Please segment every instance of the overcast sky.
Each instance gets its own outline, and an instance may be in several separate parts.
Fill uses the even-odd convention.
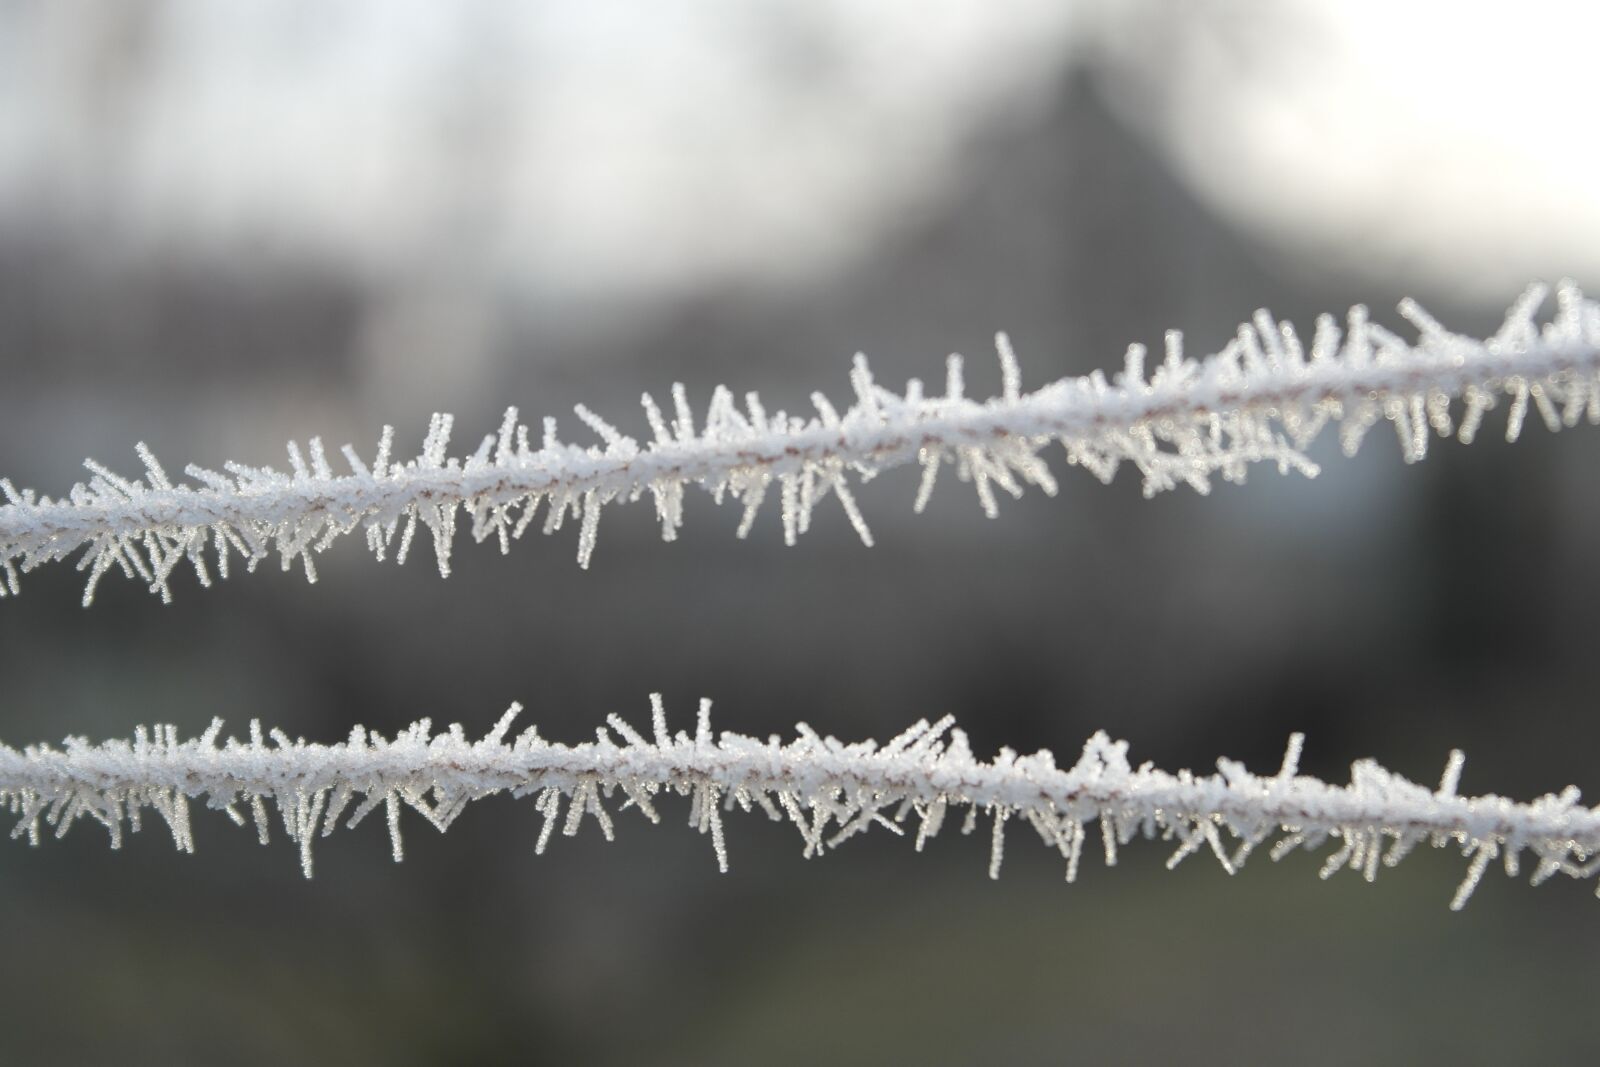
[[[1463,260],[1474,262],[1471,283],[1503,294],[1535,275],[1594,272],[1600,258],[1600,199],[1591,192],[1600,144],[1585,128],[1597,96],[1584,52],[1600,29],[1600,8],[1573,2],[1474,7],[1350,0],[1275,6],[1123,4],[1074,9],[1046,0],[1007,3],[880,1],[511,4],[280,0],[184,1],[116,9],[78,0],[0,8],[0,224],[88,220],[110,240],[227,253],[240,244],[379,274],[444,266],[546,294],[603,297],[682,291],[721,277],[766,278],[776,284],[835,267],[948,185],[956,148],[984,123],[1024,121],[1087,41],[1118,70],[1129,112],[1212,203],[1255,233],[1407,277],[1449,278]]]

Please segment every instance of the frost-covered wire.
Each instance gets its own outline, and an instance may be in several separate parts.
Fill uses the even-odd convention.
[[[1417,845],[1458,846],[1470,862],[1451,906],[1460,909],[1494,859],[1515,876],[1524,850],[1533,855],[1535,885],[1556,874],[1585,879],[1600,869],[1600,811],[1582,806],[1575,786],[1529,803],[1457,795],[1463,756],[1452,752],[1438,788],[1419,786],[1365,759],[1353,765],[1350,785],[1331,785],[1297,772],[1302,736],[1292,735],[1282,765],[1271,775],[1256,775],[1234,760],[1220,759],[1215,774],[1171,773],[1129,763],[1126,744],[1096,733],[1073,766],[1062,769],[1048,750],[1023,757],[1005,748],[991,762],[978,761],[950,719],[918,723],[886,744],[839,742],[801,725],[790,742],[711,732],[708,701],[701,702],[695,733],[669,733],[661,698],[653,694],[650,738],[614,714],[593,741],[570,746],[544,740],[532,726],[512,738],[515,704],[481,740],[469,741],[460,724],[434,735],[426,718],[388,739],[357,726],[343,744],[314,744],[251,724],[250,739],[221,742],[220,719],[196,739],[180,740],[174,727],[137,730],[132,742],[68,738],[63,747],[0,748],[0,799],[20,818],[12,835],[38,843],[48,827],[59,837],[82,818],[104,824],[116,849],[147,807],[162,817],[180,850],[194,850],[189,801],[201,799],[269,842],[269,800],[310,877],[313,841],[383,808],[396,861],[402,859],[401,810],[413,808],[442,832],[470,802],[501,792],[533,797],[544,822],[534,850],[542,854],[556,829],[571,837],[590,816],[611,840],[614,813],[631,807],[659,823],[658,799],[667,792],[689,797],[688,824],[711,838],[720,868],[728,869],[722,814],[737,808],[795,824],[809,858],[873,828],[912,837],[918,850],[961,808],[964,834],[986,819],[991,842],[990,876],[998,876],[1008,824],[1020,820],[1062,856],[1071,882],[1086,851],[1100,851],[1112,866],[1119,848],[1138,836],[1175,842],[1169,868],[1195,852],[1208,851],[1232,874],[1262,844],[1276,860],[1296,848],[1335,846],[1321,869],[1323,878],[1346,866],[1373,880],[1380,866],[1393,866]]]
[[[447,572],[458,519],[464,514],[476,541],[494,538],[504,551],[533,524],[542,503],[546,533],[578,520],[578,563],[589,565],[603,506],[650,495],[668,541],[682,525],[684,489],[691,484],[744,505],[738,533],[746,534],[775,487],[787,543],[806,531],[817,503],[832,494],[866,544],[873,540],[848,483],[906,463],[920,462],[924,473],[915,508],[922,510],[943,464],[974,485],[985,512],[996,514],[996,488],[1017,496],[1028,483],[1054,494],[1057,485],[1040,452],[1058,441],[1069,459],[1108,482],[1123,461],[1140,470],[1146,496],[1184,484],[1206,493],[1214,476],[1241,482],[1253,462],[1315,475],[1304,450],[1328,423],[1337,423],[1346,454],[1380,421],[1392,422],[1407,462],[1425,457],[1430,432],[1471,441],[1488,409],[1508,401],[1506,437],[1515,440],[1531,407],[1551,430],[1600,419],[1600,305],[1564,282],[1548,322],[1534,317],[1547,291],[1534,285],[1511,307],[1499,332],[1483,341],[1450,333],[1409,300],[1399,308],[1421,333],[1411,344],[1352,309],[1342,331],[1328,315],[1320,318],[1308,350],[1294,330],[1260,311],[1220,353],[1200,360],[1185,359],[1177,332],[1167,334],[1165,358],[1148,371],[1144,346],[1130,346],[1121,373],[1064,379],[1025,394],[1009,341],[996,338],[1004,378],[1001,396],[982,401],[966,397],[960,357],[949,357],[944,393],[929,396],[915,379],[899,394],[879,386],[860,355],[851,374],[855,402],[841,413],[821,393],[813,394],[814,415],[769,414],[753,392],[740,408],[727,388],[716,388],[700,427],[682,386],[673,386],[670,417],[646,394],[642,406],[654,439],[643,445],[580,405],[576,414],[600,441],[587,447],[562,441],[548,418],[536,446],[514,407],[469,456],[450,457],[451,416],[435,415],[417,459],[395,461],[392,428],[385,428],[370,465],[348,444],[341,451],[349,472],[337,475],[320,439],[288,446],[289,471],[227,463],[222,472],[189,466],[190,484],[175,483],[141,443],[144,479],[127,479],[90,460],[91,477],[57,501],[0,481],[0,595],[17,592],[18,573],[80,553],[88,604],[102,575],[117,568],[169,600],[171,573],[187,560],[204,586],[237,555],[251,569],[274,553],[315,580],[314,553],[358,530],[376,556],[405,559],[420,526],[430,535],[442,574]]]

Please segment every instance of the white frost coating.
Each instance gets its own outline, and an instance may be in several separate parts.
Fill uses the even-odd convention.
[[[872,539],[846,481],[852,471],[863,481],[890,467],[918,461],[924,469],[919,511],[944,463],[973,483],[986,514],[996,515],[995,487],[1017,496],[1026,482],[1053,494],[1057,484],[1039,453],[1052,441],[1063,444],[1068,458],[1108,482],[1124,460],[1138,467],[1147,496],[1185,483],[1205,494],[1214,476],[1242,482],[1252,462],[1316,474],[1304,451],[1325,425],[1336,421],[1347,454],[1379,420],[1392,422],[1408,463],[1425,457],[1430,430],[1468,442],[1478,433],[1485,411],[1506,399],[1508,440],[1517,438],[1531,404],[1551,431],[1600,418],[1600,305],[1563,282],[1553,317],[1542,325],[1533,318],[1547,291],[1537,284],[1512,306],[1500,331],[1483,341],[1449,333],[1409,300],[1399,309],[1421,332],[1415,345],[1368,321],[1365,308],[1352,308],[1345,331],[1323,315],[1308,352],[1293,329],[1261,311],[1222,352],[1198,361],[1183,358],[1180,337],[1168,334],[1166,359],[1146,376],[1144,347],[1131,346],[1124,369],[1108,381],[1100,371],[1022,394],[1015,360],[1005,336],[997,338],[1004,382],[1001,396],[982,402],[965,397],[960,357],[951,357],[944,396],[926,396],[916,380],[899,395],[877,385],[863,356],[851,372],[855,403],[843,413],[814,393],[815,416],[769,415],[753,393],[741,410],[725,387],[716,389],[699,431],[682,386],[674,386],[671,423],[648,395],[643,405],[654,439],[643,446],[583,406],[576,414],[602,442],[588,447],[561,442],[549,418],[537,449],[514,408],[468,457],[447,456],[452,419],[434,415],[420,456],[408,462],[391,461],[392,429],[386,427],[370,468],[348,444],[341,451],[351,473],[334,474],[320,439],[309,441],[309,459],[291,442],[289,472],[227,463],[225,474],[192,466],[185,471],[197,485],[175,485],[141,443],[145,479],[128,480],[89,460],[91,478],[58,501],[0,482],[0,595],[17,592],[18,574],[82,551],[86,605],[104,573],[115,567],[170,600],[170,574],[186,559],[206,586],[212,565],[225,578],[233,551],[252,569],[274,552],[315,580],[313,553],[357,529],[380,560],[391,551],[403,562],[420,525],[429,533],[442,573],[447,573],[458,514],[465,511],[475,540],[496,539],[503,551],[530,526],[543,502],[545,532],[557,531],[569,515],[579,521],[578,562],[589,565],[604,504],[652,495],[666,540],[676,537],[688,484],[743,503],[739,534],[746,535],[770,489],[777,485],[786,542],[806,531],[816,503],[833,494],[866,544]]]
[[[482,740],[468,741],[460,724],[434,736],[426,718],[389,740],[356,726],[344,744],[311,744],[251,725],[251,740],[220,743],[220,719],[198,738],[181,742],[172,726],[137,730],[133,742],[68,739],[64,747],[0,748],[0,797],[20,819],[13,833],[37,843],[48,826],[60,837],[82,817],[103,823],[119,848],[124,824],[138,831],[142,808],[155,808],[182,851],[193,851],[188,801],[201,798],[268,841],[267,800],[271,800],[310,877],[313,840],[384,807],[396,860],[401,860],[400,807],[411,807],[442,831],[473,801],[502,791],[533,797],[544,822],[535,850],[542,853],[557,825],[570,837],[590,815],[612,839],[612,812],[632,807],[659,823],[656,800],[665,791],[690,797],[689,825],[711,836],[720,867],[728,869],[721,814],[738,807],[795,823],[809,858],[877,825],[899,834],[914,814],[917,850],[940,829],[950,809],[966,805],[968,833],[981,809],[993,819],[990,874],[998,874],[1006,823],[1021,819],[1065,859],[1067,881],[1074,880],[1092,821],[1098,820],[1107,864],[1136,835],[1176,842],[1170,866],[1196,851],[1209,850],[1231,874],[1256,847],[1276,837],[1271,855],[1337,842],[1321,874],[1349,866],[1372,881],[1379,865],[1393,866],[1419,843],[1457,846],[1472,860],[1451,906],[1459,909],[1495,857],[1515,876],[1522,851],[1533,853],[1535,885],[1555,874],[1591,878],[1600,864],[1600,808],[1582,808],[1576,787],[1527,803],[1455,794],[1461,754],[1453,753],[1438,790],[1413,783],[1367,760],[1354,763],[1349,786],[1330,785],[1296,772],[1302,737],[1294,735],[1278,772],[1258,777],[1233,760],[1219,759],[1216,774],[1169,773],[1128,763],[1127,744],[1096,733],[1071,768],[1058,768],[1049,750],[1022,757],[1005,748],[989,763],[974,759],[965,735],[946,720],[919,723],[884,745],[822,738],[802,723],[789,743],[711,731],[708,702],[702,702],[695,733],[669,734],[659,696],[653,696],[652,737],[647,738],[615,715],[593,741],[572,746],[544,741],[532,727],[509,741],[515,704]]]

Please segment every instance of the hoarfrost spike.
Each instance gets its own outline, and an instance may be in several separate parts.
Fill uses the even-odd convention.
[[[655,823],[657,796],[672,792],[690,798],[689,825],[710,837],[720,870],[728,867],[722,812],[737,807],[797,826],[808,858],[878,826],[902,836],[901,822],[915,815],[918,851],[941,829],[950,808],[966,807],[963,832],[973,832],[981,812],[991,818],[989,874],[999,875],[1008,822],[1020,818],[1066,860],[1066,880],[1075,881],[1091,821],[1099,821],[1107,867],[1115,864],[1118,848],[1141,834],[1176,842],[1169,866],[1204,850],[1233,874],[1257,846],[1276,836],[1272,858],[1338,841],[1321,870],[1325,878],[1348,866],[1370,881],[1421,842],[1460,848],[1469,866],[1450,906],[1461,908],[1497,856],[1513,877],[1524,849],[1535,855],[1534,885],[1559,874],[1588,879],[1600,870],[1600,809],[1581,807],[1575,787],[1528,803],[1456,794],[1463,758],[1452,752],[1437,790],[1413,783],[1367,760],[1353,764],[1350,785],[1331,785],[1297,772],[1302,736],[1293,735],[1278,771],[1262,777],[1225,758],[1212,776],[1131,766],[1125,743],[1093,735],[1073,766],[1061,770],[1048,750],[1022,757],[1007,749],[987,764],[973,758],[965,735],[948,720],[918,723],[885,745],[824,739],[803,725],[789,743],[711,731],[708,702],[702,702],[694,733],[669,734],[660,695],[653,695],[650,738],[615,715],[591,742],[571,746],[542,740],[532,728],[508,742],[515,704],[480,741],[469,741],[459,724],[435,735],[425,718],[389,739],[357,727],[339,744],[314,744],[251,724],[249,742],[221,738],[220,720],[195,739],[180,741],[174,728],[136,729],[133,740],[91,743],[81,738],[18,750],[0,744],[0,798],[19,819],[11,835],[38,844],[47,828],[59,837],[82,818],[102,823],[117,849],[148,807],[162,817],[179,851],[192,852],[189,800],[200,800],[269,841],[267,802],[275,804],[308,878],[314,841],[383,807],[394,860],[403,859],[402,810],[411,807],[441,832],[469,802],[504,791],[532,797],[543,822],[533,850],[543,854],[559,822],[568,837],[592,817],[609,841],[616,834],[608,801],[617,793]],[[1230,855],[1223,832],[1239,843]]]
[[[458,514],[466,513],[474,540],[495,539],[503,551],[528,529],[542,504],[545,533],[558,531],[569,514],[579,520],[578,560],[589,566],[604,506],[651,495],[667,541],[683,523],[683,491],[691,484],[743,504],[738,533],[746,535],[776,482],[786,544],[808,529],[815,506],[832,494],[865,544],[873,540],[847,481],[916,461],[924,470],[914,509],[921,511],[946,463],[973,485],[985,513],[998,514],[996,488],[1016,497],[1030,484],[1052,494],[1057,486],[1040,453],[1051,441],[1063,445],[1068,461],[1109,482],[1124,462],[1138,469],[1147,496],[1183,485],[1208,493],[1214,476],[1239,483],[1256,462],[1315,475],[1304,450],[1328,423],[1338,423],[1343,450],[1353,454],[1372,425],[1392,421],[1406,462],[1425,458],[1430,432],[1471,442],[1489,409],[1507,400],[1506,436],[1516,439],[1531,408],[1550,431],[1600,419],[1600,306],[1564,282],[1548,321],[1534,319],[1547,290],[1530,286],[1493,337],[1480,341],[1450,333],[1408,299],[1399,310],[1420,332],[1414,345],[1369,320],[1365,308],[1352,308],[1343,334],[1327,315],[1319,319],[1308,359],[1296,331],[1261,311],[1219,354],[1187,360],[1177,333],[1167,334],[1164,361],[1148,374],[1145,349],[1132,345],[1120,373],[1061,380],[1025,394],[1009,338],[997,334],[1002,394],[985,402],[967,398],[960,356],[949,357],[945,393],[929,397],[915,380],[899,395],[877,384],[864,357],[857,357],[850,378],[856,402],[842,413],[818,392],[811,418],[768,413],[752,393],[741,410],[726,389],[716,390],[700,429],[683,386],[673,386],[671,422],[648,395],[642,403],[651,438],[644,446],[582,405],[576,413],[599,444],[564,444],[549,417],[537,450],[513,407],[473,454],[448,456],[452,418],[436,414],[416,460],[394,461],[392,428],[385,427],[370,468],[348,444],[340,450],[350,472],[335,475],[320,440],[288,447],[290,472],[224,463],[225,474],[189,466],[194,484],[174,484],[148,448],[137,446],[145,480],[127,480],[90,459],[89,479],[55,500],[0,480],[0,596],[16,593],[19,574],[79,553],[87,605],[103,575],[116,569],[170,600],[172,572],[187,560],[202,585],[209,584],[208,552],[224,577],[232,550],[252,569],[275,552],[286,570],[298,562],[313,581],[312,554],[359,530],[376,557],[404,561],[419,524],[429,533],[442,575],[448,573]]]

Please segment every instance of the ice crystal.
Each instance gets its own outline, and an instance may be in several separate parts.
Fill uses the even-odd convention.
[[[105,825],[115,849],[150,807],[165,821],[179,850],[194,851],[189,802],[201,799],[269,841],[269,800],[310,878],[314,840],[383,808],[396,861],[402,859],[401,809],[411,807],[442,832],[470,802],[502,791],[533,798],[543,821],[534,850],[542,854],[557,829],[570,837],[591,817],[609,841],[614,835],[613,813],[630,808],[659,823],[658,799],[669,792],[689,797],[689,825],[710,837],[721,870],[729,869],[722,816],[736,808],[795,824],[809,858],[876,827],[904,836],[914,816],[913,844],[919,851],[961,807],[970,833],[981,813],[992,821],[990,876],[998,876],[1007,826],[1023,822],[1063,858],[1069,883],[1094,836],[1108,866],[1135,836],[1175,843],[1169,865],[1206,850],[1231,874],[1263,843],[1276,860],[1294,849],[1337,845],[1321,869],[1323,878],[1346,866],[1373,880],[1380,866],[1393,866],[1419,844],[1460,847],[1470,864],[1450,906],[1461,908],[1492,860],[1515,876],[1523,851],[1533,854],[1535,885],[1556,874],[1587,879],[1600,865],[1600,809],[1581,807],[1576,787],[1529,802],[1457,795],[1462,757],[1453,752],[1437,789],[1419,785],[1366,760],[1353,764],[1350,785],[1331,785],[1297,772],[1302,737],[1293,735],[1279,770],[1263,777],[1226,758],[1210,776],[1132,766],[1125,743],[1093,735],[1072,767],[1060,768],[1049,750],[1022,757],[1006,748],[988,763],[978,760],[951,719],[918,723],[886,744],[841,742],[800,725],[789,743],[711,731],[708,702],[702,700],[695,731],[670,734],[660,696],[654,696],[650,738],[613,714],[593,741],[570,746],[544,740],[532,726],[512,738],[515,704],[481,740],[469,741],[459,724],[435,735],[427,718],[388,739],[357,726],[343,744],[317,745],[251,724],[250,739],[221,742],[220,719],[196,739],[180,740],[174,727],[139,728],[131,740],[0,749],[0,798],[20,817],[12,835],[38,843],[48,827],[59,837],[81,818]]]
[[[496,539],[503,552],[534,523],[542,505],[546,534],[578,520],[578,563],[589,566],[604,505],[652,496],[665,539],[673,540],[682,523],[685,488],[692,484],[743,505],[738,534],[744,537],[775,487],[786,543],[806,532],[817,504],[833,495],[865,544],[873,541],[848,483],[914,461],[924,470],[915,510],[923,509],[943,465],[973,484],[985,513],[997,514],[996,488],[1015,496],[1029,483],[1053,495],[1057,483],[1040,453],[1052,441],[1063,445],[1067,459],[1109,482],[1124,461],[1139,469],[1146,496],[1184,484],[1207,493],[1215,476],[1238,483],[1255,462],[1315,475],[1305,449],[1327,424],[1335,422],[1346,454],[1381,420],[1392,423],[1407,462],[1425,457],[1430,432],[1468,442],[1478,433],[1486,411],[1507,400],[1506,437],[1515,440],[1531,406],[1551,430],[1600,419],[1600,306],[1564,282],[1549,322],[1534,318],[1546,289],[1534,285],[1512,306],[1500,331],[1484,341],[1449,333],[1410,300],[1399,309],[1421,332],[1414,345],[1368,320],[1365,308],[1354,307],[1343,330],[1323,315],[1307,350],[1295,330],[1260,311],[1220,353],[1198,360],[1185,358],[1178,333],[1167,334],[1165,359],[1147,374],[1144,346],[1131,346],[1121,373],[1064,379],[1023,394],[1016,360],[1004,334],[996,339],[1004,379],[1001,395],[982,402],[965,396],[961,358],[949,357],[944,393],[928,396],[918,380],[898,394],[877,384],[863,355],[850,374],[855,402],[842,413],[818,392],[813,415],[769,414],[754,392],[739,406],[727,388],[716,388],[700,429],[682,385],[673,387],[670,420],[648,394],[642,404],[653,439],[644,446],[580,404],[576,415],[600,440],[587,446],[564,442],[548,417],[536,448],[515,407],[469,456],[449,456],[452,417],[435,414],[417,459],[393,460],[393,430],[385,427],[372,464],[344,445],[348,473],[336,474],[320,438],[288,448],[289,471],[227,463],[222,472],[189,466],[190,484],[176,484],[141,443],[144,479],[128,479],[91,460],[90,478],[57,501],[0,481],[0,595],[17,592],[18,574],[80,552],[87,605],[101,577],[114,567],[170,600],[173,569],[188,560],[202,585],[228,574],[233,553],[251,569],[275,552],[287,570],[298,561],[314,582],[314,555],[344,534],[360,531],[376,556],[406,559],[420,526],[430,538],[442,573],[447,574],[458,519],[465,515],[475,540]]]

